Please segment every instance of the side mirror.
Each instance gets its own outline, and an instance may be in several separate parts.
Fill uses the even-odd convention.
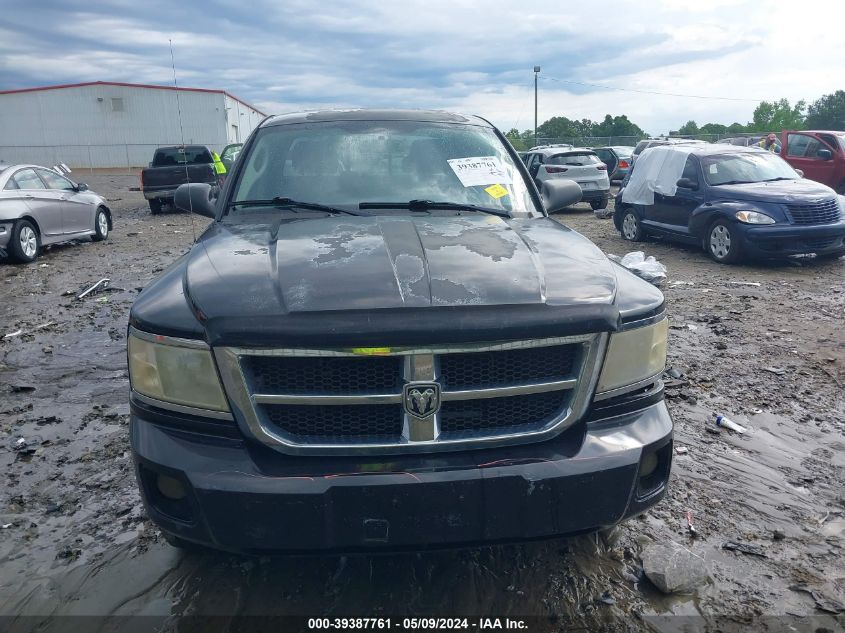
[[[216,218],[216,209],[213,197],[213,189],[211,185],[204,183],[191,183],[180,185],[177,189],[174,198],[174,204],[177,209],[211,218]]]
[[[680,188],[690,189],[693,190],[697,190],[699,187],[697,182],[689,178],[681,178],[676,182],[676,186]]]
[[[826,149],[819,149],[817,152],[817,157],[818,157],[824,160],[831,160],[832,158],[832,153],[830,150]]]
[[[580,186],[573,180],[547,180],[542,183],[542,191],[541,193],[545,209],[549,213],[560,211],[581,201],[582,197],[582,191]]]
[[[86,183],[77,183],[76,188],[77,192],[83,192],[88,191],[89,187]]]
[[[803,170],[798,169],[794,169],[795,172],[802,178],[804,177],[804,173]]]

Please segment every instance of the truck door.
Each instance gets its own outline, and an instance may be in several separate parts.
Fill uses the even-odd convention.
[[[835,168],[836,161],[831,158],[826,159],[818,155],[819,150],[825,149],[835,156],[835,148],[831,148],[815,135],[803,133],[788,133],[787,138],[786,159],[794,168],[802,170],[806,178],[834,187],[838,184],[834,182]]]

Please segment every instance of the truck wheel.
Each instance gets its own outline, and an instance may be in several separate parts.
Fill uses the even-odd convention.
[[[30,220],[22,219],[16,222],[12,229],[11,236],[8,248],[9,255],[12,260],[21,263],[29,263],[35,261],[39,255],[40,247],[40,238],[38,232]]]
[[[604,197],[604,199],[596,201],[591,201],[590,204],[591,208],[595,211],[595,210],[606,209],[608,205],[608,199]]]
[[[95,219],[95,234],[93,237],[93,241],[103,241],[107,239],[109,232],[109,220],[107,212],[101,206],[97,211]]]
[[[162,208],[162,202],[160,199],[154,198],[149,200],[149,205],[151,214],[155,215],[160,213]]]
[[[727,221],[723,220],[718,220],[713,223],[708,231],[705,242],[706,249],[711,258],[720,263],[729,264],[735,263],[740,260],[741,254],[738,236]]]
[[[624,240],[635,242],[643,241],[645,234],[639,219],[635,212],[631,209],[628,209],[623,213],[620,232]]]

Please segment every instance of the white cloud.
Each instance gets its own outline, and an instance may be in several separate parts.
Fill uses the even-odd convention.
[[[174,3],[156,0],[143,4],[89,1],[81,11],[11,0],[8,23],[0,31],[0,70],[13,87],[97,80],[168,84],[172,79],[168,39],[172,39],[180,85],[225,89],[269,112],[328,107],[433,107],[482,114],[504,129],[533,127],[533,64],[542,65],[539,107],[540,122],[554,115],[599,120],[606,114],[624,115],[654,134],[677,128],[687,120],[725,123],[749,121],[758,99],[815,99],[842,87],[835,74],[845,54],[845,38],[838,37],[835,28],[827,30],[796,20],[802,16],[823,16],[826,24],[845,23],[845,3],[807,0],[799,5],[742,0],[713,0],[695,4],[666,0],[652,4],[610,0],[591,5],[564,2],[541,5],[491,0],[482,5],[472,0],[407,0],[402,3],[344,0],[321,6],[308,0],[264,1],[237,6],[222,0]],[[551,78],[644,91],[746,98],[751,101],[708,100],[656,95],[555,82]]]

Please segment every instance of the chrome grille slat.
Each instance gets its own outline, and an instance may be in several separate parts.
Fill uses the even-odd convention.
[[[607,339],[606,334],[431,348],[385,348],[376,352],[349,349],[319,350],[215,348],[215,355],[237,421],[259,440],[280,451],[295,454],[326,454],[397,453],[445,450],[523,443],[559,433],[582,415],[595,384]],[[439,384],[441,409],[423,418],[406,413],[402,385],[419,383]],[[293,389],[281,383],[298,367],[309,377],[292,376]],[[329,372],[329,388],[320,382],[321,372]]]
[[[822,224],[828,224],[838,222],[842,216],[836,198],[827,200],[813,203],[799,204],[787,204],[786,206],[793,223],[801,225]]]

